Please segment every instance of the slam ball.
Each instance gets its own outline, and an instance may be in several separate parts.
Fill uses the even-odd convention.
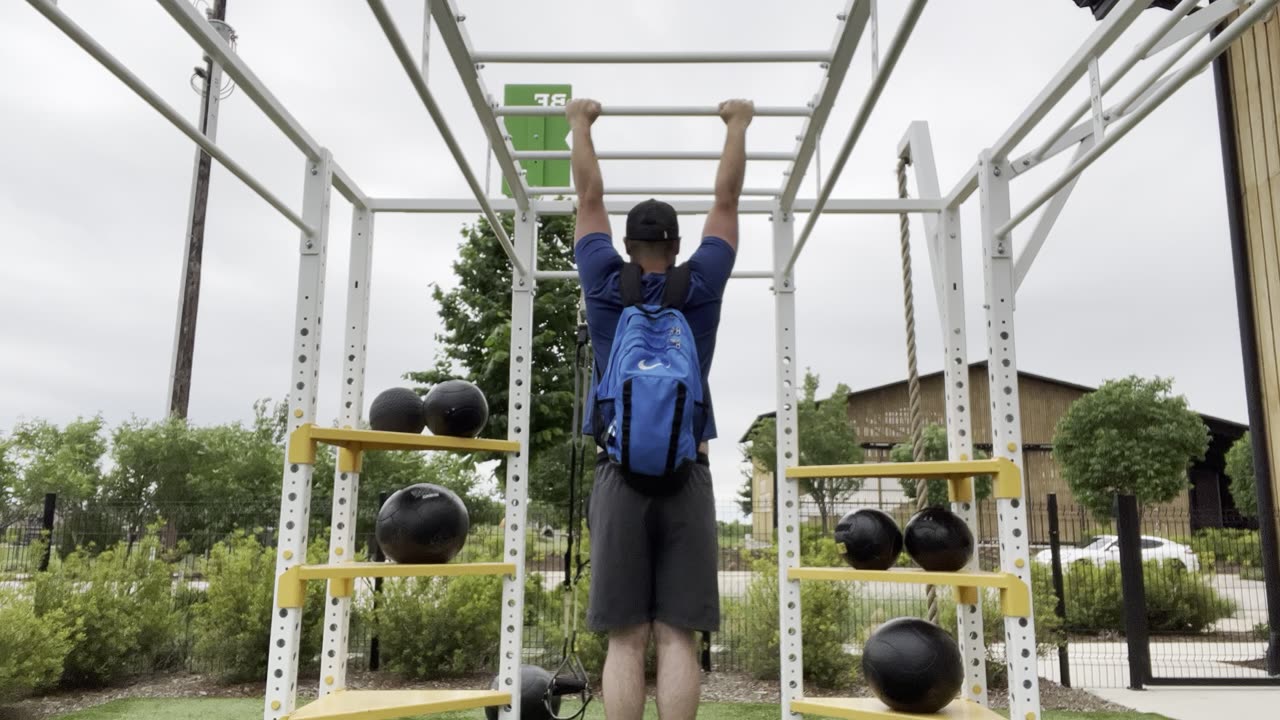
[[[882,625],[871,634],[863,648],[862,663],[863,674],[876,697],[895,711],[913,713],[935,713],[956,698],[963,681],[963,661],[955,641],[942,629],[919,618],[897,618]]]
[[[964,520],[949,510],[939,507],[928,507],[915,514],[906,525],[904,536],[904,544],[909,555],[925,570],[950,572],[960,570],[968,563],[974,552],[974,536]]]
[[[840,519],[835,529],[835,541],[845,547],[845,560],[856,569],[885,570],[893,566],[903,547],[903,535],[890,515],[877,509],[864,508],[851,512]]]
[[[375,531],[376,539],[384,554],[395,562],[405,564],[434,564],[445,563],[452,559],[464,545],[469,529],[469,515],[463,502],[456,494],[446,488],[434,484],[420,483],[403,488],[390,496],[378,512]]]
[[[425,412],[425,423],[432,433],[439,435],[461,437],[475,437],[480,434],[488,420],[488,408],[487,401],[482,391],[475,385],[464,380],[456,379],[439,383],[430,390],[422,404]]]
[[[421,397],[412,390],[405,388],[393,388],[379,393],[370,406],[369,415],[370,427],[374,430],[417,434],[427,425]]]
[[[520,669],[521,705],[520,720],[550,720],[559,713],[562,698],[556,693],[547,694],[553,680],[551,672],[535,665],[521,664]],[[498,720],[498,706],[489,706],[484,709],[487,720]],[[499,680],[496,676],[491,685],[491,689],[499,689]]]

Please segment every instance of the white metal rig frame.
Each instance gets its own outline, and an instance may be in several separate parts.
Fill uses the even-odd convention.
[[[779,552],[782,719],[808,712],[846,718],[884,717],[861,700],[804,698],[800,581],[867,579],[955,585],[961,607],[957,632],[967,668],[962,700],[987,704],[979,587],[1001,587],[1010,682],[1010,718],[1037,720],[1040,713],[1023,488],[1014,318],[1015,294],[1083,171],[1276,5],[1278,0],[1183,0],[1103,78],[1098,61],[1152,1],[1121,0],[1008,128],[945,195],[940,188],[927,124],[911,123],[897,151],[913,165],[918,198],[832,199],[833,190],[927,2],[910,1],[882,56],[875,0],[847,0],[829,50],[769,52],[480,52],[473,48],[454,0],[425,0],[428,23],[433,19],[513,198],[488,198],[425,81],[426,45],[416,58],[381,0],[367,2],[471,191],[472,198],[369,198],[249,69],[212,25],[184,0],[156,0],[304,155],[303,208],[296,213],[136,76],[50,0],[27,2],[301,231],[289,414],[290,439],[283,476],[277,574],[264,718],[387,717],[499,704],[505,720],[518,717],[522,618],[533,298],[538,282],[575,278],[574,273],[536,270],[537,217],[573,213],[572,201],[541,199],[570,189],[528,187],[519,160],[565,158],[566,152],[515,152],[499,117],[559,113],[559,108],[503,107],[492,101],[480,73],[481,63],[820,63],[827,70],[814,100],[794,107],[757,107],[758,115],[800,118],[804,128],[790,152],[751,150],[749,159],[786,163],[779,188],[750,188],[739,212],[770,216],[773,241],[773,268],[735,271],[735,279],[771,279],[775,300],[778,465],[788,477],[779,484]],[[1001,565],[998,573],[895,573],[892,578],[857,576],[865,571],[800,566],[798,477],[904,473],[879,466],[799,467],[796,416],[796,263],[823,213],[921,213],[943,336],[949,462],[912,464],[908,473],[949,479],[954,510],[974,524],[972,474],[996,473]],[[353,579],[372,575],[441,575],[440,566],[380,566],[352,562],[361,452],[371,447],[508,451],[504,562],[451,567],[449,574],[490,574],[504,577],[498,690],[454,693],[419,691],[345,692],[348,631]],[[483,213],[514,268],[508,441],[395,438],[360,430],[375,213]],[[354,205],[349,267],[339,430],[320,430],[315,420],[331,187]],[[980,197],[984,293],[995,460],[973,461],[960,222],[961,205],[976,191]],[[838,94],[847,83],[850,61],[869,32],[872,74],[845,139],[815,199],[797,197]],[[303,582],[328,578],[319,701],[295,710]],[[304,565],[316,442],[338,445],[328,564]],[[1075,146],[1069,166],[1014,212],[1008,189],[1014,178]],[[1088,96],[1032,150],[1015,156],[1015,150],[1088,72]],[[715,106],[620,106],[604,104],[604,116],[715,116]],[[603,151],[601,158],[623,160],[714,160],[716,152]],[[1119,101],[1105,106],[1105,93],[1142,60],[1160,56],[1149,75]],[[610,189],[609,194],[710,195],[710,188],[639,187]],[[1043,211],[1015,257],[1014,229],[1043,206]],[[674,200],[679,213],[705,213],[709,198]],[[498,213],[515,213],[515,239],[505,233]],[[632,203],[611,197],[608,212],[625,213]],[[798,213],[807,215],[798,235],[794,229]]]

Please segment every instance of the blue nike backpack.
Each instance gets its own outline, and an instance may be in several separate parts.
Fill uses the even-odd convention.
[[[670,269],[660,305],[644,304],[641,281],[643,272],[639,266],[628,262],[620,273],[620,291],[623,307],[607,364],[595,389],[594,425],[597,443],[605,449],[610,459],[620,465],[631,484],[643,491],[673,490],[686,478],[697,456],[696,428],[701,428],[705,411],[700,365],[694,337],[681,309],[689,289],[689,270],[686,264]]]

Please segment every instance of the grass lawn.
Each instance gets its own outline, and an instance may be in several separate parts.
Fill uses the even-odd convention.
[[[256,699],[132,699],[114,701],[97,707],[62,716],[56,720],[173,720],[181,718],[197,718],[201,720],[254,720],[261,717],[262,708],[261,701]],[[699,707],[698,720],[775,720],[779,715],[778,705],[753,703],[704,703]],[[1168,720],[1162,715],[1132,712],[1121,713],[1101,712],[1088,713],[1048,711],[1044,713],[1043,720]],[[430,716],[442,720],[484,720],[483,710],[446,713]],[[604,720],[603,705],[597,702],[592,704],[585,720]],[[649,701],[645,714],[646,720],[657,720],[656,706]],[[565,714],[567,707],[560,712]]]

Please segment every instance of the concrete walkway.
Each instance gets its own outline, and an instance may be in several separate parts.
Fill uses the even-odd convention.
[[[1139,691],[1113,688],[1086,688],[1088,692],[1102,698],[1139,711],[1157,713],[1176,720],[1223,720],[1228,719],[1249,720],[1280,717],[1280,686],[1263,688],[1216,687],[1156,687]]]

